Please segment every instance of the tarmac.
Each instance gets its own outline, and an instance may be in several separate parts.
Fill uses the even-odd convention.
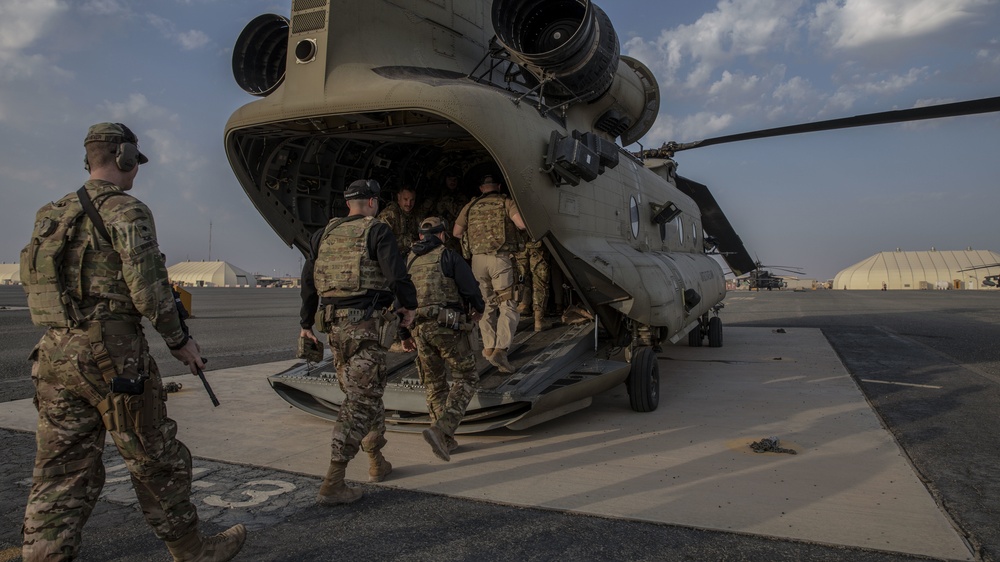
[[[972,551],[915,471],[819,329],[727,326],[724,348],[665,347],[659,355],[661,399],[657,411],[641,414],[630,411],[624,386],[597,396],[589,408],[520,432],[502,430],[459,437],[461,447],[447,464],[435,458],[419,434],[390,433],[385,453],[395,469],[381,487],[540,509],[954,560],[973,560]],[[167,378],[185,383],[183,390],[170,396],[168,410],[180,427],[179,434],[196,458],[320,477],[327,471],[331,424],[290,407],[271,390],[265,378],[296,363],[282,361],[213,371],[208,374],[222,405],[214,410],[196,378]],[[212,480],[196,468],[196,483],[223,489],[201,498],[225,520],[241,521],[241,510],[277,513],[286,494],[302,493],[301,485],[272,477],[251,481]],[[0,403],[0,428],[33,432],[36,415],[30,399]],[[796,453],[754,453],[749,444],[771,436]],[[367,464],[361,457],[349,465],[348,479],[367,481]],[[111,486],[104,494],[122,493]]]

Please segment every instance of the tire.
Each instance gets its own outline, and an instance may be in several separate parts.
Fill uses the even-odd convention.
[[[626,381],[631,407],[635,412],[650,412],[657,409],[659,398],[659,380],[658,361],[655,353],[651,347],[641,347],[634,352],[629,375]]]
[[[703,336],[701,330],[701,326],[697,325],[691,330],[688,335],[688,347],[702,347]]]
[[[708,331],[709,347],[723,347],[723,328],[721,318],[717,317],[710,318]]]

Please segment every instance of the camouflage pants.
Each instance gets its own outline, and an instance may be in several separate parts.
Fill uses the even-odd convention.
[[[353,324],[345,318],[337,318],[329,330],[329,342],[337,372],[338,383],[345,396],[333,428],[331,462],[347,462],[354,458],[361,447],[368,452],[374,452],[384,447],[385,417],[383,397],[387,379],[385,360],[386,349],[379,344],[379,322],[375,317]]]
[[[467,407],[475,392],[479,378],[476,369],[476,361],[469,345],[467,333],[439,326],[436,321],[423,320],[417,325],[413,333],[417,348],[420,381],[426,388],[428,412],[432,422],[447,435],[452,436],[463,418]],[[451,373],[452,383],[449,390],[446,366]]]
[[[550,274],[549,255],[544,246],[539,245],[536,247],[530,242],[523,251],[517,254],[518,269],[525,281],[525,291],[529,293],[534,311],[545,311],[549,292]],[[529,299],[521,299],[526,303]]]
[[[485,302],[485,310],[479,324],[484,348],[492,348],[507,349],[511,347],[519,319],[516,302],[510,300],[509,291],[516,281],[516,272],[514,263],[510,254],[473,254],[471,266],[475,277],[479,283],[480,289]],[[509,295],[502,299],[501,294]]]
[[[39,414],[36,437],[37,448],[33,478],[22,529],[24,560],[69,560],[76,556],[81,540],[81,531],[97,502],[105,481],[105,471],[102,460],[106,429],[97,407],[111,392],[95,361],[87,334],[79,331],[49,329],[42,338],[33,355],[32,379],[35,386],[35,404]],[[127,466],[144,517],[161,540],[175,540],[195,530],[198,520],[196,509],[190,501],[191,479],[191,452],[176,438],[177,424],[166,416],[161,380],[141,332],[130,336],[105,336],[105,345],[120,376],[135,378],[143,358],[148,358],[145,393],[138,396],[119,395],[129,407],[150,400],[155,416],[128,415],[125,426],[110,433]]]

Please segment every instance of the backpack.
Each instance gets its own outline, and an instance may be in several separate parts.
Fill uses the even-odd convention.
[[[32,322],[39,326],[62,328],[76,328],[83,320],[75,295],[82,295],[82,286],[70,287],[64,286],[70,276],[69,272],[75,272],[76,285],[81,285],[81,274],[84,250],[68,252],[77,263],[66,263],[67,251],[71,244],[86,245],[90,241],[86,237],[81,241],[75,240],[83,215],[88,214],[80,198],[86,196],[86,191],[82,188],[83,196],[67,196],[58,201],[45,204],[37,213],[31,240],[20,252],[20,278],[27,296]],[[109,192],[98,196],[100,199],[115,192]]]

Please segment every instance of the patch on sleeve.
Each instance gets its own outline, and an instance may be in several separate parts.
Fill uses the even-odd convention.
[[[130,222],[134,222],[140,220],[147,220],[148,218],[147,214],[142,210],[137,208],[127,209],[124,213],[123,211],[122,217],[125,221]]]

